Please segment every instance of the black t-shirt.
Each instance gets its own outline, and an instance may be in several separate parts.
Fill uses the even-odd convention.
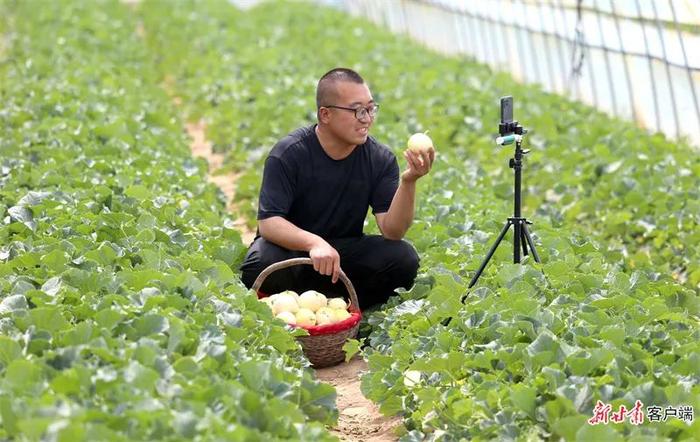
[[[363,232],[363,224],[370,205],[374,214],[388,211],[399,182],[399,169],[396,157],[389,149],[369,136],[364,144],[356,147],[349,156],[341,160],[334,160],[327,155],[320,144],[313,125],[298,129],[285,137],[276,144],[266,159],[259,201],[258,220],[281,216],[300,228],[326,238],[361,236]]]

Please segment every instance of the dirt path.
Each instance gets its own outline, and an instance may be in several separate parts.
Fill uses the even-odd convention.
[[[384,442],[395,441],[399,438],[394,434],[394,430],[401,422],[400,418],[388,418],[382,415],[376,405],[364,397],[360,389],[360,375],[368,369],[367,364],[360,356],[356,356],[348,363],[343,363],[334,367],[330,367],[316,370],[317,378],[334,386],[338,394],[336,402],[339,412],[338,425],[330,431],[344,441],[363,442]]]
[[[223,163],[224,158],[223,154],[214,153],[212,149],[212,143],[206,139],[206,124],[201,120],[195,123],[186,123],[186,130],[191,139],[190,148],[194,157],[202,157],[208,162],[209,168],[208,180],[219,187],[227,198],[227,208],[230,213],[236,213],[235,205],[233,201],[235,192],[235,184],[238,174],[232,173],[217,174]],[[247,246],[252,243],[256,233],[248,227],[244,219],[240,217],[233,222],[240,232],[243,243]]]

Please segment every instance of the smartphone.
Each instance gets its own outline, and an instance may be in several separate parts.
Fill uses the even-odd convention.
[[[513,100],[512,96],[505,96],[500,99],[501,123],[509,123],[513,122]]]

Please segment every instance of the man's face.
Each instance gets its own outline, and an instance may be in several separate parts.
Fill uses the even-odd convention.
[[[358,120],[354,111],[345,109],[333,108],[328,108],[331,112],[329,123],[330,128],[336,137],[349,144],[356,145],[363,144],[367,139],[369,129],[374,120],[365,110],[365,116]],[[332,103],[333,105],[351,109],[370,108],[374,103],[371,93],[367,85],[350,82],[338,82],[336,91],[337,93],[337,103]]]

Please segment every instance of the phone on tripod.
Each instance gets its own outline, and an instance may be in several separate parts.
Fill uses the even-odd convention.
[[[496,144],[500,146],[511,144],[519,140],[528,131],[520,125],[518,121],[513,119],[513,96],[505,96],[500,98],[500,109],[501,119],[499,125],[499,137],[496,138]]]
[[[505,125],[507,123],[513,123],[513,100],[512,96],[505,96],[500,99],[500,105],[501,123]]]
[[[500,108],[501,120],[499,126],[499,131],[500,137],[496,139],[496,144],[501,145],[510,144],[515,141],[513,134],[521,135],[526,132],[518,122],[513,119],[513,96],[505,96],[500,98]]]

